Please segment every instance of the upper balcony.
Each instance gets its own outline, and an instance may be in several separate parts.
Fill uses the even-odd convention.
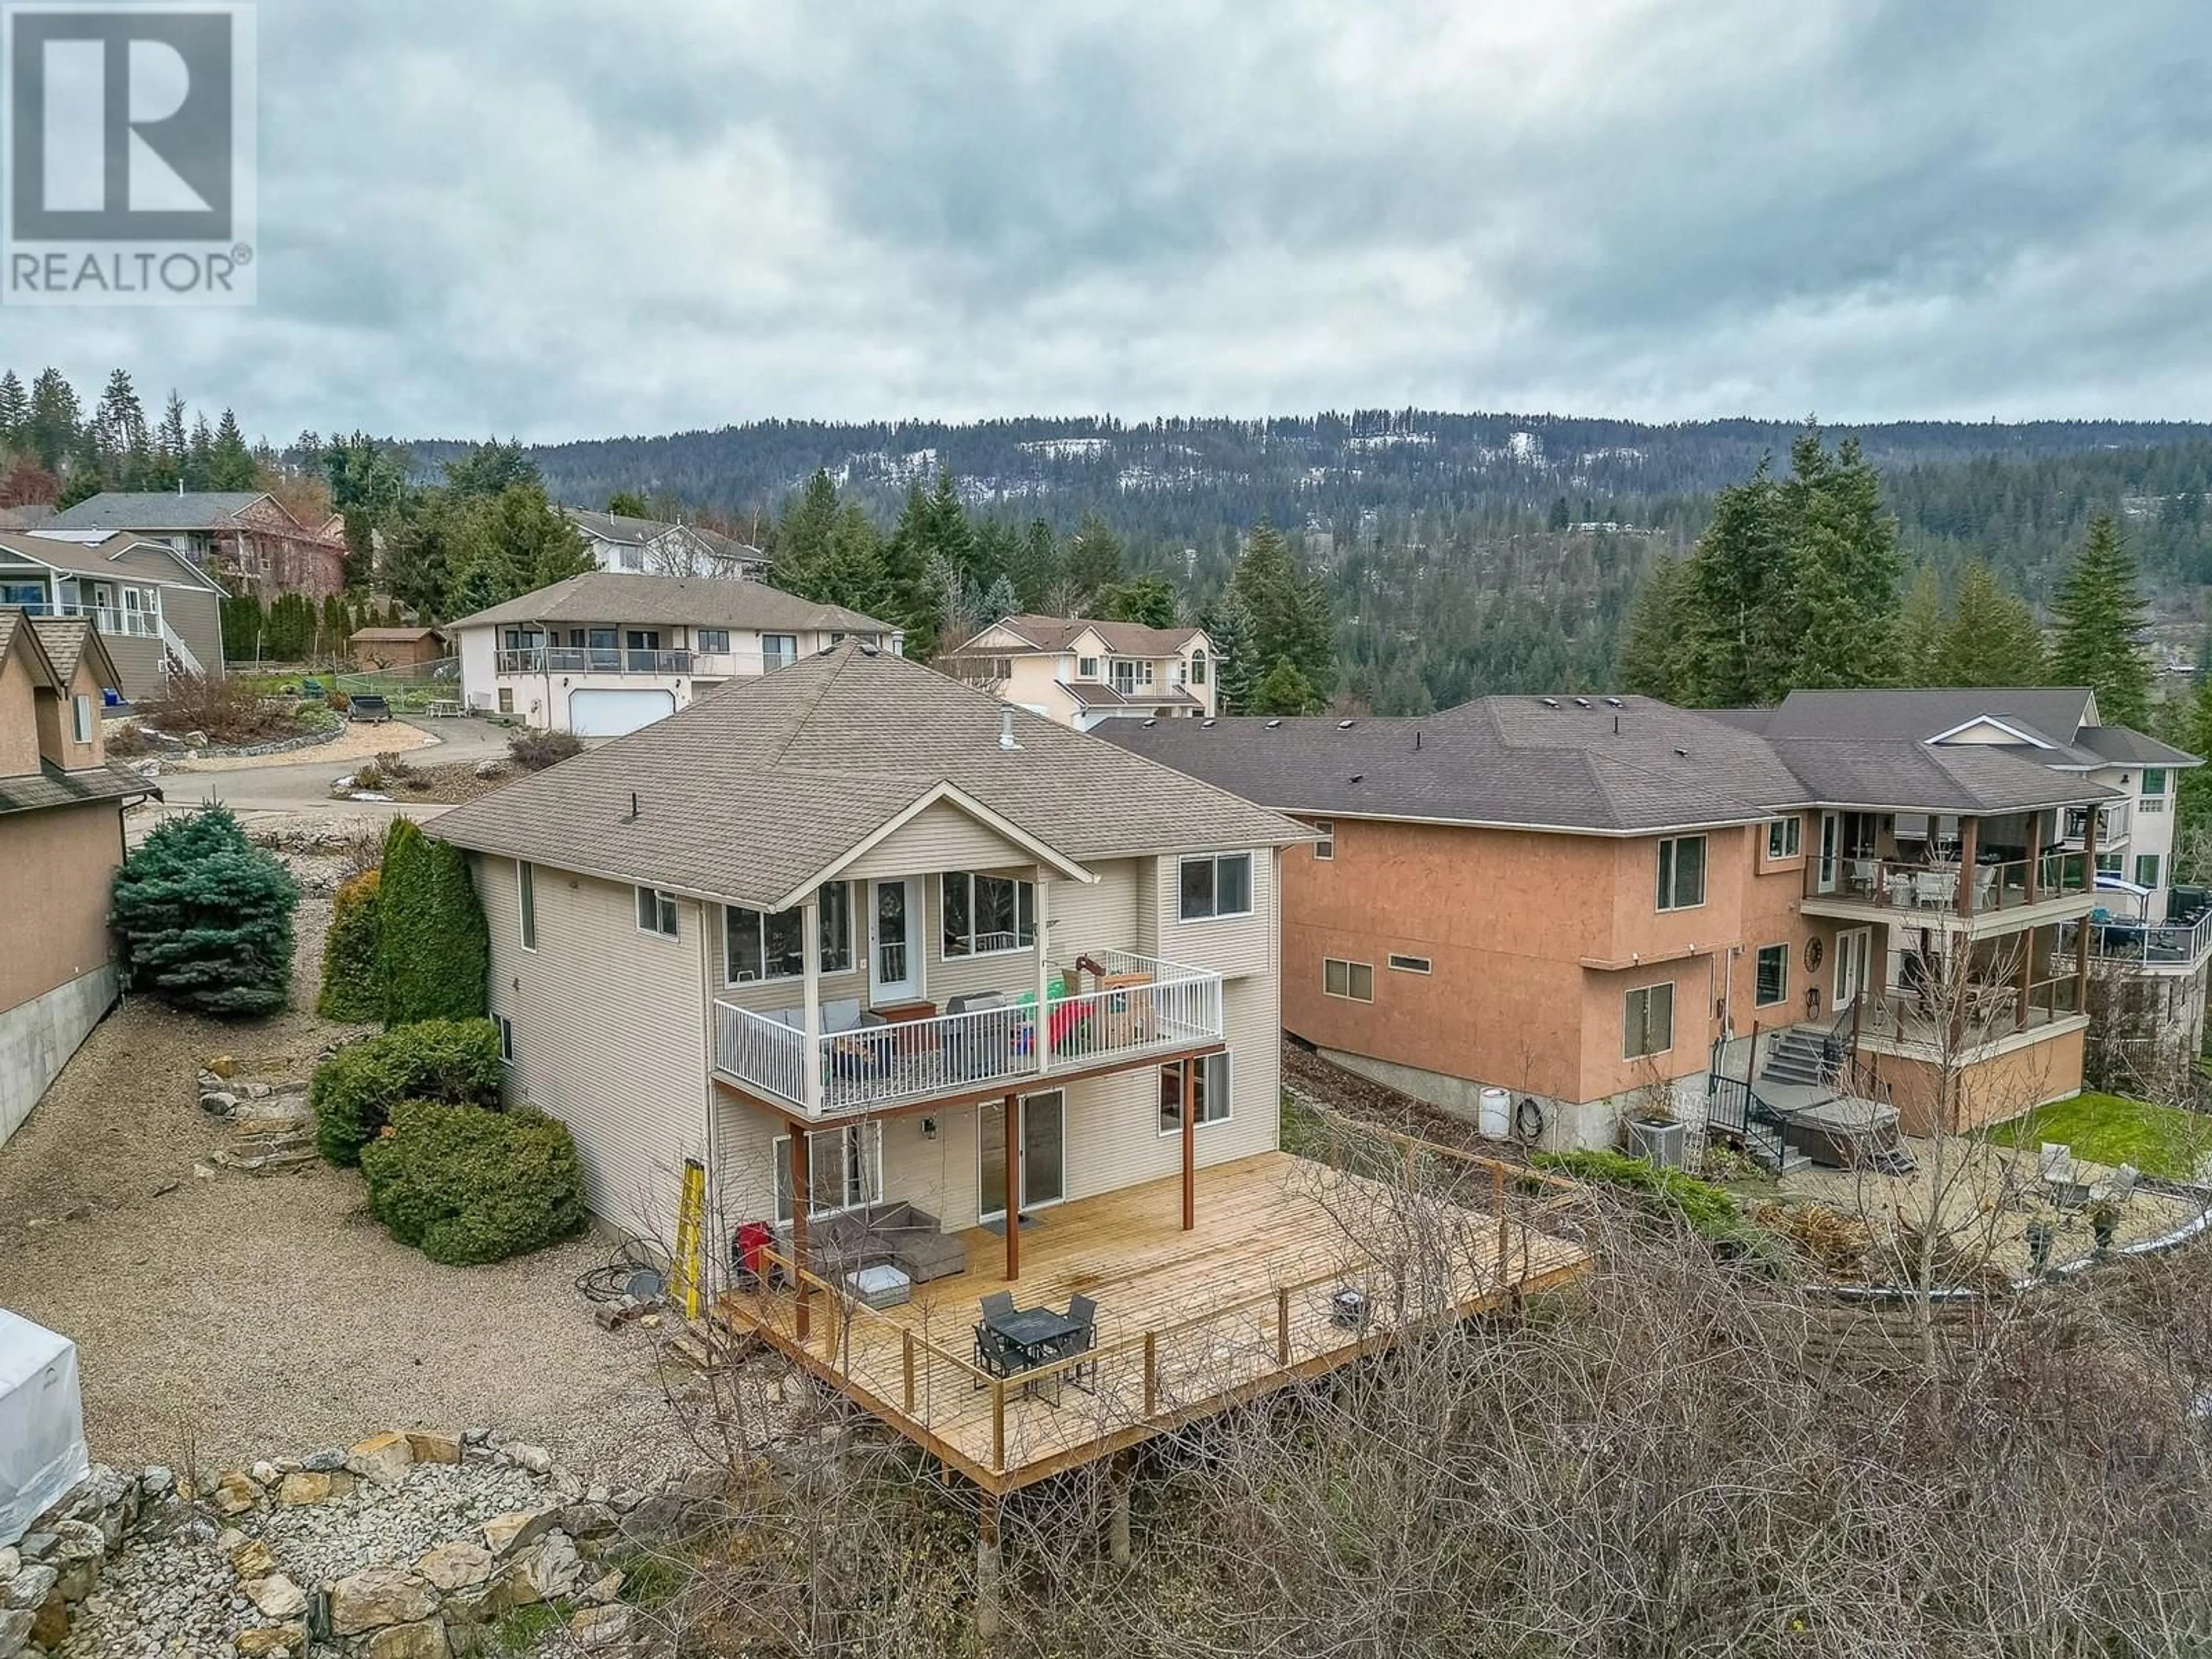
[[[799,1115],[832,1117],[906,1107],[939,1099],[974,1099],[1211,1048],[1224,1042],[1222,977],[1218,973],[1121,950],[1105,950],[1049,984],[1041,1030],[1034,973],[994,991],[959,996],[948,1012],[892,1020],[847,1006],[821,1004],[811,1056],[801,1009],[761,1014],[722,1000],[714,1005],[715,1072],[720,1079]]]
[[[1971,867],[1954,859],[1813,858],[1807,861],[1805,907],[1811,913],[1842,915],[1864,909],[1947,914],[1969,919],[2086,896],[2091,890],[2082,855],[2052,849],[2034,859],[1979,858]]]
[[[2128,919],[2099,920],[2094,914],[2088,921],[2070,925],[2061,932],[2058,948],[2069,957],[2076,948],[2080,934],[2086,929],[2092,960],[2134,964],[2150,970],[2185,971],[2201,965],[2212,952],[2212,912],[2190,922],[2151,923]]]
[[[694,672],[695,653],[679,649],[631,649],[611,647],[543,647],[499,650],[495,668],[499,674],[537,674],[543,673],[656,676],[689,675]]]

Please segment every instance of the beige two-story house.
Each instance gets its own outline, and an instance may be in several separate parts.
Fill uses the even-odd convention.
[[[0,1142],[13,1133],[118,994],[107,918],[111,883],[124,854],[123,808],[131,800],[159,793],[146,780],[106,761],[100,715],[102,686],[114,684],[118,674],[96,630],[82,617],[32,617],[19,609],[0,608],[0,872],[5,872],[6,908],[0,918]]]
[[[728,680],[770,672],[850,638],[896,653],[902,650],[903,633],[890,624],[848,609],[801,599],[757,581],[594,572],[571,578],[458,620],[444,630],[458,651],[464,701],[473,712],[512,715],[535,727],[567,729],[586,737],[619,736],[663,718]]]
[[[1136,623],[1024,614],[1003,617],[945,654],[938,665],[955,677],[1063,725],[1089,732],[1107,720],[1214,715],[1217,707],[1213,647],[1202,629],[1158,629]]]

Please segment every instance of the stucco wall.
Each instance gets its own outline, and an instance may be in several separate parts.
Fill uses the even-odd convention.
[[[1965,1064],[1956,1073],[1952,1130],[1966,1130],[2014,1117],[2039,1105],[2080,1093],[2082,1085],[2084,1022],[2075,1021],[2050,1036],[2012,1046],[1990,1058]],[[1866,1056],[1875,1093],[1898,1106],[1905,1133],[1923,1136],[1935,1129],[1944,1091],[1943,1068],[1937,1062],[1871,1053]]]
[[[111,881],[121,859],[120,812],[114,801],[0,815],[0,871],[19,873],[26,878],[9,881],[4,916],[0,925],[0,1010],[15,1008],[108,964],[112,946],[106,922]]]

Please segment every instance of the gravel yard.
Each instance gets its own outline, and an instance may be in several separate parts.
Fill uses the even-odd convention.
[[[224,772],[297,766],[307,763],[337,763],[331,776],[342,775],[346,763],[386,752],[406,752],[435,745],[438,738],[403,721],[392,720],[375,723],[349,724],[330,740],[305,749],[261,756],[209,756],[198,760],[164,760],[163,773]]]
[[[574,1280],[608,1255],[608,1241],[590,1238],[489,1267],[445,1268],[391,1241],[367,1212],[359,1175],[313,1163],[293,1173],[255,1178],[206,1165],[225,1128],[197,1107],[196,1069],[216,1055],[234,1056],[240,1081],[304,1078],[322,1047],[347,1030],[312,1014],[336,860],[289,859],[307,892],[297,913],[295,1012],[228,1027],[176,1014],[145,999],[131,999],[98,1028],[0,1156],[0,1303],[75,1339],[82,1351],[88,1436],[95,1458],[123,1465],[184,1462],[190,1442],[204,1463],[307,1452],[388,1429],[493,1426],[545,1446],[568,1466],[619,1484],[642,1481],[690,1461],[676,1432],[647,1335],[599,1330]]]

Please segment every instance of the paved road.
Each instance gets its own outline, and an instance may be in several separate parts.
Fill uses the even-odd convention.
[[[287,765],[212,771],[169,771],[158,780],[170,811],[188,810],[212,799],[221,801],[243,817],[270,812],[388,816],[402,812],[420,821],[447,810],[442,805],[332,799],[329,792],[332,780],[346,772],[348,763],[324,757]],[[406,723],[437,739],[436,746],[408,751],[410,759],[428,766],[506,754],[507,730],[472,718]],[[158,811],[133,817],[134,830],[143,823],[148,828],[163,814]]]

